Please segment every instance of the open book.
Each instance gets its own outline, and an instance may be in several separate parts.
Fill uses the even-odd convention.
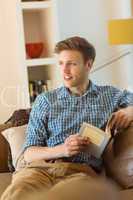
[[[112,115],[107,123],[106,130],[104,131],[88,123],[84,122],[81,127],[79,133],[81,136],[85,137],[89,137],[90,141],[90,143],[88,147],[88,151],[89,153],[97,158],[100,158],[105,148],[109,142],[111,138],[111,136],[110,123],[112,119]]]

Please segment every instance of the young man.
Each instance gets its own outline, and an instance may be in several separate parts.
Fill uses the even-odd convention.
[[[38,96],[33,106],[27,130],[27,136],[24,148],[24,158],[27,164],[27,167],[19,172],[15,175],[12,183],[4,194],[2,199],[8,199],[9,194],[13,199],[28,198],[28,194],[33,194],[42,191],[47,190],[60,181],[75,178],[81,178],[91,176],[97,177],[96,171],[98,171],[101,166],[102,160],[92,157],[86,150],[89,144],[89,138],[83,138],[77,134],[83,122],[87,122],[103,129],[112,113],[114,115],[111,124],[112,128],[127,128],[133,120],[133,94],[125,90],[123,91],[120,90],[111,86],[96,86],[89,78],[89,74],[95,59],[95,49],[86,39],[79,37],[72,37],[58,43],[55,48],[55,53],[57,53],[59,57],[59,65],[64,82],[64,86],[50,92],[44,93]]]

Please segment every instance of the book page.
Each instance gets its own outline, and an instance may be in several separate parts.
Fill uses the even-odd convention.
[[[89,127],[85,127],[82,135],[83,136],[89,137],[91,143],[93,143],[99,146],[101,145],[104,140],[104,136],[102,135],[100,134],[102,133],[100,133],[94,129],[90,129]]]

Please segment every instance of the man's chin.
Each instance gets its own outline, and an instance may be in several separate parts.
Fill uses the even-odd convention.
[[[69,89],[73,87],[73,85],[74,84],[70,83],[64,81],[65,88],[66,87]]]

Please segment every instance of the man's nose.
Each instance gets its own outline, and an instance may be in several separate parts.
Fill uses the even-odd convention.
[[[70,72],[70,67],[66,64],[64,64],[63,67],[63,72],[66,73]]]

